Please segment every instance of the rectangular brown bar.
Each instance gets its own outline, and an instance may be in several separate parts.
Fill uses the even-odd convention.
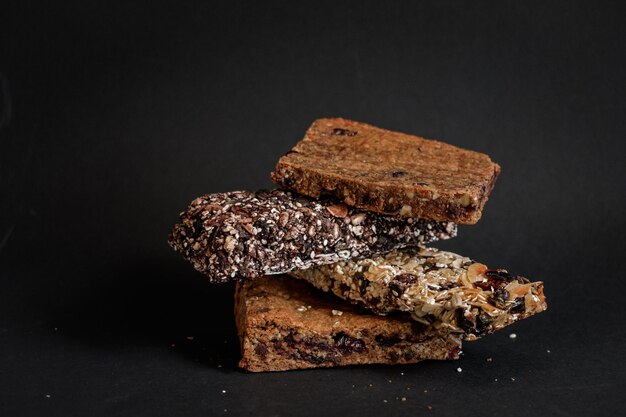
[[[404,364],[415,363],[425,360],[439,360],[458,359],[461,348],[460,339],[444,331],[439,331],[411,320],[407,315],[392,315],[384,317],[366,312],[329,294],[324,293],[301,281],[283,275],[272,277],[265,277],[246,283],[238,283],[235,298],[235,313],[242,354],[239,366],[251,372],[271,371],[364,364]]]
[[[484,206],[500,171],[500,167],[484,154],[463,149],[441,142],[378,128],[367,124],[339,118],[316,120],[307,131],[303,140],[279,160],[272,175],[273,181],[281,187],[306,195],[317,198],[323,195],[332,195],[349,205],[380,213],[453,222],[463,224],[474,224],[479,220]]]

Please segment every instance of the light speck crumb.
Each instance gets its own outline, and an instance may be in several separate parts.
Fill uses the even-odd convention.
[[[298,306],[296,310],[300,312],[304,312],[308,309],[304,306]]]
[[[343,312],[339,310],[334,310],[333,308],[332,313],[335,316],[340,316],[344,313]]]
[[[389,383],[392,383],[392,380],[388,380]]]
[[[404,376],[404,373],[402,372],[399,374],[402,376]]]
[[[509,336],[509,338],[514,339],[518,336],[514,333],[511,333]]]
[[[171,348],[172,346],[172,348],[176,346],[173,342],[170,346]]]
[[[458,367],[457,370],[457,372],[460,372],[458,373],[462,372],[462,368],[460,367]]]
[[[192,341],[190,340],[194,340],[194,337],[192,336],[187,336],[186,339]]]
[[[422,392],[427,393],[428,393],[428,390],[425,390]]]
[[[226,394],[226,390],[222,390],[223,395],[225,392]]]
[[[511,377],[511,379],[510,377],[511,381],[515,382],[515,378]]]
[[[52,396],[50,394],[46,394],[45,396],[46,398],[50,398]]]
[[[229,410],[225,409],[224,408],[224,412],[227,412]]]
[[[427,409],[428,407],[428,410],[432,410],[432,406],[428,405]]]
[[[547,352],[549,354],[552,352],[548,349]]]
[[[389,402],[387,400],[383,400],[384,404],[385,403]]]
[[[406,401],[407,400],[406,397],[401,397],[401,401]]]
[[[217,365],[218,368],[222,368],[222,365],[220,364]]]
[[[499,380],[496,378],[493,380],[496,382]]]
[[[485,360],[488,362],[492,362],[494,360],[490,357],[489,357]]]

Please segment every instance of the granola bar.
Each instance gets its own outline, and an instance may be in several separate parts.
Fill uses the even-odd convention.
[[[347,204],[380,213],[453,222],[463,224],[474,224],[480,219],[483,208],[499,174],[501,167],[484,154],[463,149],[441,142],[378,128],[367,124],[339,118],[316,120],[307,131],[303,140],[279,160],[272,175],[273,181],[281,187],[309,196],[333,195]]]
[[[169,240],[170,245],[194,265],[195,269],[207,275],[212,282],[225,282],[230,280],[253,279],[263,275],[283,273],[296,269],[332,263],[344,259],[364,257],[411,245],[425,244],[438,239],[446,239],[456,235],[456,225],[452,223],[380,215],[348,207],[331,199],[314,200],[283,191],[255,192],[242,191],[205,195],[194,200],[185,212],[181,213],[181,222],[173,227]]]
[[[410,312],[415,320],[439,328],[462,334],[465,340],[473,340],[537,313],[547,309],[542,282],[530,282],[525,278],[509,274],[505,269],[491,269],[466,257],[435,249],[416,248],[405,250],[397,250],[384,255],[376,255],[368,259],[348,260],[307,270],[291,271],[291,275],[304,279],[324,291],[330,291],[343,298],[362,305],[380,314],[396,311]]]
[[[258,372],[363,364],[405,364],[428,360],[458,359],[461,348],[461,338],[415,322],[406,313],[384,317],[362,311],[358,308],[329,294],[324,293],[303,282],[284,276],[263,277],[247,283],[238,283],[235,298],[235,316],[241,344],[242,357],[239,366],[249,371]]]

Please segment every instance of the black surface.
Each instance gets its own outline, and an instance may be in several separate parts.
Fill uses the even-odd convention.
[[[483,415],[619,415],[625,386],[624,267],[626,36],[619,2],[422,2],[364,3],[308,2],[307,7],[271,2],[162,3],[59,2],[55,5],[16,1],[0,4],[0,71],[5,92],[10,86],[11,106],[4,100],[0,136],[0,416],[145,415]],[[504,168],[481,221],[475,226],[461,228],[459,237],[440,246],[545,282],[551,309],[496,335],[467,345],[461,361],[396,367],[378,366],[268,374],[246,374],[235,369],[238,352],[232,315],[231,286],[211,286],[166,245],[166,236],[177,215],[194,197],[202,193],[272,186],[268,177],[277,158],[299,140],[313,118],[343,116],[485,152]]]

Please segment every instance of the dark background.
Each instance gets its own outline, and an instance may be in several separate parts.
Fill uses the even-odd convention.
[[[617,415],[623,408],[626,339],[624,263],[626,36],[619,2],[362,2],[56,2],[55,6],[22,1],[0,3],[0,69],[3,93],[0,135],[0,416],[147,415],[458,415]],[[466,345],[461,361],[392,367],[376,366],[249,375],[237,370],[238,350],[232,313],[232,285],[211,286],[165,244],[168,231],[189,201],[202,193],[272,187],[268,176],[278,158],[299,140],[314,118],[342,116],[484,152],[502,165],[502,174],[478,225],[461,228],[459,238],[437,245],[545,282],[550,310],[499,333]]]

